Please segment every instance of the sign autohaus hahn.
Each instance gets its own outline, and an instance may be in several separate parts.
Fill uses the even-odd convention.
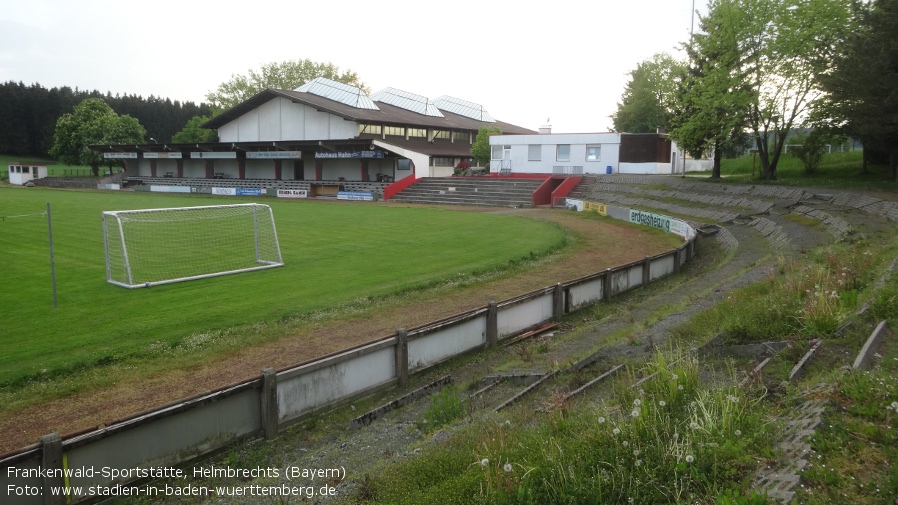
[[[373,159],[384,158],[384,152],[377,150],[362,150],[364,151],[338,152],[315,152],[315,159]]]

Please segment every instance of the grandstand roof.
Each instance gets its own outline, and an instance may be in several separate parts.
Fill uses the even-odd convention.
[[[442,117],[424,114],[382,101],[378,101],[375,109],[357,107],[307,91],[274,89],[270,88],[260,92],[242,103],[226,111],[203,124],[203,128],[217,129],[271,100],[280,97],[332,114],[345,119],[360,122],[387,125],[420,127],[447,130],[470,130],[475,131],[484,126],[497,126],[506,134],[535,134],[535,131],[499,121],[480,120],[461,114],[464,110],[451,111],[440,109]],[[485,115],[480,117],[492,117],[480,108]]]

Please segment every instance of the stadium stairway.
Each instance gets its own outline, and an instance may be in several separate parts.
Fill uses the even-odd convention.
[[[533,207],[533,193],[544,181],[540,179],[508,179],[477,177],[466,178],[462,177],[425,177],[391,198],[391,202],[408,203],[516,207]]]

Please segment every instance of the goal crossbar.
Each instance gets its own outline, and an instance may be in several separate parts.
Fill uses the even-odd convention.
[[[268,205],[249,203],[244,204],[109,211],[103,211],[105,255],[107,282],[127,288],[146,287],[283,266],[273,215]]]

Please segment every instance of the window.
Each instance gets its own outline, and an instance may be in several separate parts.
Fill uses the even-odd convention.
[[[586,150],[586,161],[600,161],[601,157],[601,145],[587,145]]]
[[[556,156],[556,161],[570,161],[570,144],[561,144],[557,145]]]
[[[381,134],[382,130],[380,125],[364,124],[359,123],[359,133],[362,134],[364,133],[369,134],[377,134],[377,135]]]
[[[450,131],[436,131],[434,137],[436,139],[450,139]]]
[[[458,141],[470,142],[471,138],[470,133],[466,132],[455,132],[454,134],[454,138],[457,142]]]
[[[404,127],[386,126],[384,128],[384,134],[386,135],[401,136],[405,136]]]
[[[426,137],[426,131],[425,129],[417,128],[409,128],[408,127],[407,132],[408,137]]]
[[[541,145],[528,145],[528,161],[541,161]]]
[[[499,145],[494,145],[492,146],[491,147],[491,159],[496,160],[501,160],[502,158],[503,150],[503,146]]]
[[[433,157],[433,166],[438,167],[454,166],[453,163],[453,158],[441,157]]]

